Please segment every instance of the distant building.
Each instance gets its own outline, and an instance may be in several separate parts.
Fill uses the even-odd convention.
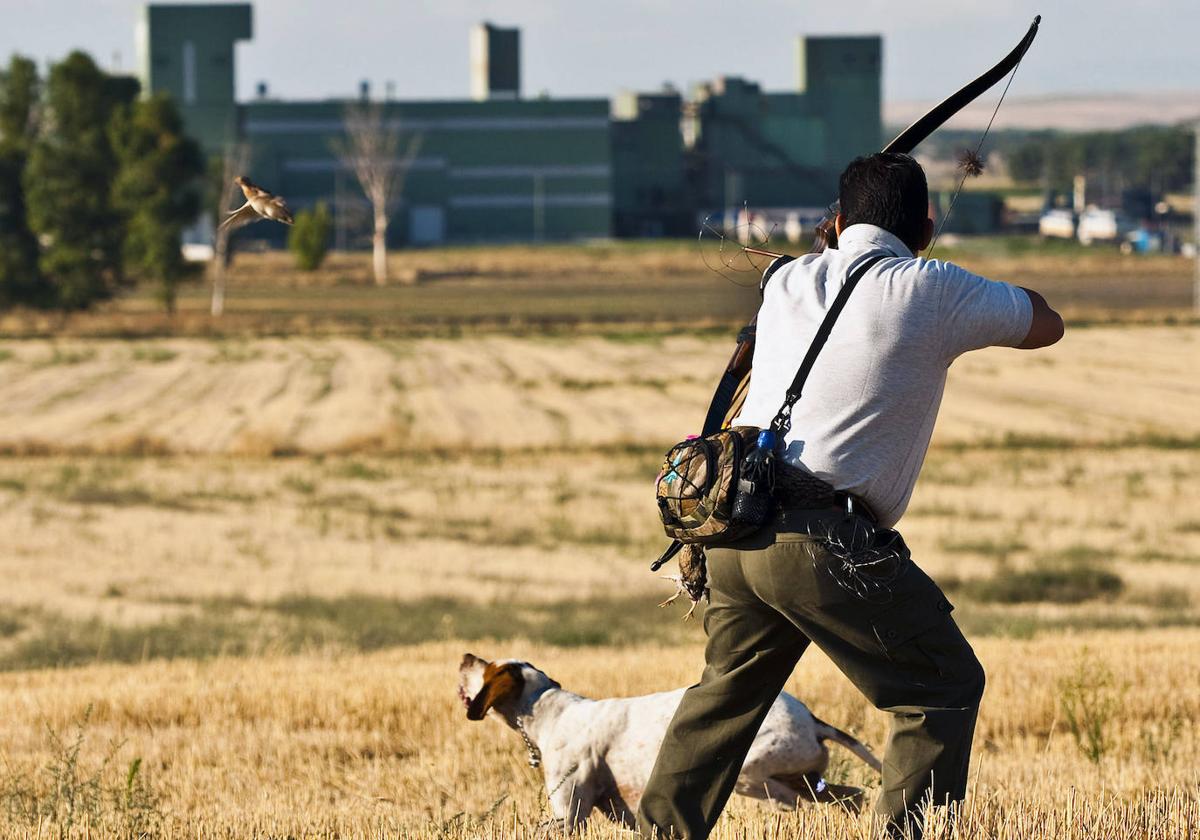
[[[853,157],[879,150],[881,143],[881,39],[877,37],[802,37],[797,40],[798,92],[763,92],[758,84],[733,76],[697,86],[687,110],[689,136],[698,179],[698,204],[711,209],[741,207],[744,203],[759,207],[824,206],[836,198],[838,174]]]
[[[189,132],[208,154],[218,154],[238,133],[238,117],[235,95],[234,44],[252,37],[252,12],[250,4],[221,4],[167,5],[152,4],[143,7],[136,31],[139,77],[145,91],[170,93],[182,115]]]
[[[402,202],[388,231],[395,243],[434,244],[445,241],[512,241],[609,236],[611,230],[612,198],[608,101],[598,100],[496,100],[485,102],[399,102],[382,104],[384,120],[407,136],[420,135],[420,149],[408,172]],[[241,105],[241,129],[252,150],[252,176],[301,207],[325,199],[342,216],[359,214],[363,223],[351,227],[366,230],[366,205],[353,174],[333,151],[344,135],[345,102],[266,102]]]
[[[514,28],[501,28],[485,22],[477,25],[471,30],[471,98],[477,101],[500,99],[517,100],[520,96],[520,32]]]
[[[676,91],[619,94],[615,99],[521,99],[520,31],[483,23],[471,30],[471,100],[380,102],[386,121],[404,135],[422,138],[388,235],[398,244],[694,234],[700,217],[732,207],[819,208],[835,198],[837,173],[851,157],[877,149],[880,141],[880,38],[812,37],[798,39],[797,92],[767,93],[749,81],[729,77],[699,87],[690,102]],[[370,96],[365,82],[357,98],[283,102],[267,98],[263,84],[258,99],[238,104],[234,94],[234,44],[253,35],[250,4],[150,5],[144,8],[138,32],[144,90],[169,93],[178,103],[189,131],[210,154],[220,154],[233,139],[245,140],[251,147],[250,176],[302,208],[323,200],[333,207],[339,247],[355,246],[366,232],[366,203],[351,171],[339,159],[334,146],[344,137],[345,112]],[[282,242],[284,231],[258,225],[252,234]]]
[[[624,92],[615,97],[612,107],[611,138],[613,174],[613,223],[615,235],[629,237],[691,235],[695,230],[695,204],[688,180],[684,143],[680,127],[683,99],[677,91],[667,90],[656,94]]]

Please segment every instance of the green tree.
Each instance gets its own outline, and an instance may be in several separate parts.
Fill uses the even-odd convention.
[[[313,271],[320,267],[327,253],[329,240],[332,229],[331,217],[327,205],[323,202],[318,202],[313,209],[298,211],[289,234],[289,247],[295,256],[297,267],[305,271]]]
[[[28,223],[22,178],[34,137],[40,83],[35,63],[28,58],[13,55],[6,70],[0,71],[0,306],[17,304],[45,305],[51,302],[50,289],[43,281],[38,268],[38,242]]]
[[[1009,173],[1014,180],[1020,182],[1036,182],[1044,176],[1046,162],[1048,141],[1042,137],[1025,141],[1005,154]]]
[[[162,94],[118,108],[111,121],[110,139],[119,165],[112,192],[113,202],[123,221],[124,233],[122,246],[123,268],[134,279],[157,281],[160,298],[168,312],[174,312],[178,285],[188,271],[181,253],[181,238],[184,227],[196,220],[200,207],[200,190],[205,167],[203,158],[197,145],[183,133],[182,120],[172,102]]]
[[[24,172],[24,183],[29,227],[44,242],[39,259],[40,270],[54,286],[55,305],[68,310],[85,308],[112,295],[122,282],[121,257],[124,226],[110,199],[117,166],[109,138],[108,124],[115,109],[134,100],[138,87],[130,80],[106,76],[85,53],[76,51],[51,68],[46,86],[45,111]]]
[[[1089,181],[1089,190],[1114,197],[1129,189],[1147,190],[1153,196],[1189,189],[1192,178],[1194,139],[1190,129],[1183,127],[1145,126],[1118,131],[1074,133],[1044,132],[1029,135],[1006,153],[1011,175],[1016,181],[1041,182],[1054,189],[1069,190],[1076,175],[1086,175]]]

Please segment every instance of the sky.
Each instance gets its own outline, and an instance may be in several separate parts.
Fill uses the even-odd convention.
[[[522,28],[523,95],[610,96],[622,89],[655,90],[668,81],[685,90],[693,83],[720,75],[740,75],[762,83],[769,91],[795,88],[794,37],[800,34],[881,34],[884,38],[884,98],[888,102],[939,99],[984,70],[1018,42],[1036,12],[1043,14],[1042,28],[1013,85],[1011,96],[1152,91],[1200,91],[1200,3],[1195,0],[1051,0],[972,3],[961,0],[862,0],[820,3],[796,0],[559,0],[258,0],[254,4],[254,39],[237,47],[238,96],[251,99],[258,81],[266,81],[272,96],[297,99],[352,95],[364,78],[380,93],[392,81],[397,99],[468,97],[468,29],[480,19]],[[140,3],[129,0],[0,0],[0,57],[17,51],[45,62],[82,47],[107,68],[135,71],[134,27]]]

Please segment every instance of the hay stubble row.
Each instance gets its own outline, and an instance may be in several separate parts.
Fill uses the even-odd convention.
[[[139,755],[159,796],[165,834],[184,836],[402,836],[421,840],[540,836],[541,797],[512,732],[466,722],[454,694],[454,664],[463,651],[530,659],[571,687],[597,695],[637,693],[690,683],[699,671],[701,631],[653,608],[664,587],[644,566],[661,541],[647,494],[661,448],[693,428],[729,339],[660,334],[519,337],[494,334],[460,338],[0,341],[0,527],[6,535],[0,625],[0,675],[2,790],[37,776],[54,758],[45,727],[69,735],[89,707],[82,760],[92,768],[115,743],[114,774]],[[961,587],[952,597],[991,675],[980,725],[972,811],[960,827],[961,838],[1191,837],[1200,825],[1195,605],[1200,599],[1200,480],[1196,326],[1128,326],[1079,329],[1051,353],[988,350],[954,366],[941,428],[903,529],[924,567]],[[1120,593],[1074,601],[988,602],[970,585],[1037,569],[1045,562],[1063,568],[1110,571],[1124,582]],[[815,653],[789,683],[819,714],[881,745],[885,722]],[[717,837],[862,837],[867,825],[826,809],[785,816],[738,802]],[[1064,680],[1084,666],[1110,675],[1094,689],[1120,707],[1105,725],[1109,742],[1099,762],[1088,761],[1063,720]],[[39,832],[9,814],[8,833]],[[865,783],[849,760],[832,770]],[[617,837],[619,832],[597,823],[589,837]],[[29,670],[55,660],[85,667]]]

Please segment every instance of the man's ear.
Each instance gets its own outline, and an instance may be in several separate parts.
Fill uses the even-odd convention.
[[[467,715],[469,720],[482,720],[490,708],[515,695],[519,695],[524,685],[524,679],[521,674],[519,665],[515,663],[497,665],[493,663],[488,665],[485,670],[483,686],[468,706]]]
[[[836,216],[834,221],[835,235],[840,238],[840,237],[846,225],[845,215],[840,212]]]
[[[935,227],[933,219],[927,217],[924,222],[922,229],[921,237],[919,245],[915,253],[919,253],[927,249],[931,243],[934,233]]]

